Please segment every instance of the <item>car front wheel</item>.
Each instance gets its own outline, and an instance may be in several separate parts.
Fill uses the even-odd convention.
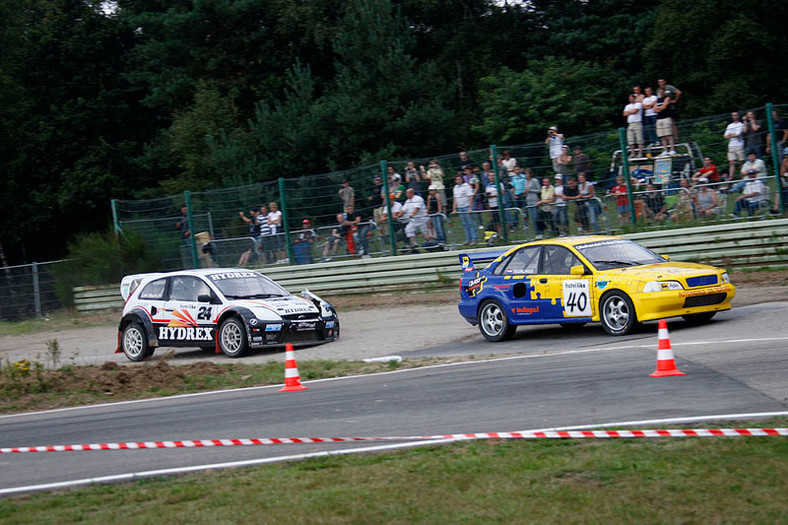
[[[246,354],[248,347],[248,343],[244,326],[241,320],[233,317],[228,319],[223,322],[219,330],[219,344],[221,351],[229,357],[234,358],[241,357]]]
[[[516,326],[510,324],[502,307],[497,302],[489,301],[482,305],[479,317],[479,325],[480,331],[486,340],[493,342],[505,341],[511,339],[516,330]]]
[[[631,332],[637,323],[636,313],[632,302],[628,296],[622,292],[612,292],[605,295],[602,300],[600,307],[602,325],[609,334],[614,336],[625,335]]]
[[[136,362],[142,361],[151,355],[152,351],[148,343],[147,336],[143,327],[138,322],[132,322],[125,327],[123,331],[121,340],[123,352],[129,360]]]

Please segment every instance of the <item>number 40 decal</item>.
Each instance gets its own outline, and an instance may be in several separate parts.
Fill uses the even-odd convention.
[[[570,317],[580,317],[591,316],[592,314],[588,280],[565,280],[563,283],[563,304],[565,316]]]

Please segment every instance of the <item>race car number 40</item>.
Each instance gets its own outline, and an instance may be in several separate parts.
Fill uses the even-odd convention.
[[[589,280],[565,280],[563,284],[563,303],[565,316],[570,317],[580,317],[592,315],[591,303],[589,293]]]

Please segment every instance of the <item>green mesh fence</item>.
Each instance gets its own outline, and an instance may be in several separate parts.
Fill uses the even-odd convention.
[[[138,231],[162,259],[164,269],[216,266],[298,264],[355,257],[378,256],[412,252],[403,224],[395,220],[382,224],[375,210],[376,179],[385,172],[400,174],[403,184],[426,196],[430,182],[411,175],[427,169],[431,161],[437,161],[443,171],[446,211],[429,219],[429,235],[419,232],[415,238],[419,251],[453,249],[469,241],[467,226],[459,216],[451,214],[453,178],[470,164],[472,177],[480,178],[486,162],[495,167],[492,151],[500,158],[506,152],[541,181],[544,176],[553,179],[555,171],[544,141],[526,144],[504,145],[461,153],[387,161],[379,165],[196,193],[191,192],[158,199],[127,201],[113,200],[116,228],[121,232]],[[717,115],[696,119],[677,119],[676,155],[664,156],[662,147],[650,140],[638,157],[621,150],[621,129],[563,139],[572,156],[578,146],[589,161],[588,179],[594,183],[596,202],[570,202],[560,210],[554,204],[537,208],[514,204],[513,194],[499,197],[504,210],[499,216],[488,209],[482,198],[471,213],[477,244],[526,241],[537,237],[591,232],[617,233],[758,218],[784,211],[779,174],[783,144],[769,144],[770,154],[765,154],[769,125],[780,140],[779,121],[768,117],[768,110],[788,115],[788,104],[738,110],[741,115],[752,110],[763,126],[759,135],[764,141],[764,155],[768,176],[762,179],[769,197],[758,209],[743,209],[733,218],[742,187],[739,161],[735,166],[733,180],[709,184],[718,204],[713,213],[702,212],[700,200],[708,201],[708,191],[696,185],[691,176],[702,166],[702,156],[711,156],[721,176],[729,174],[728,141],[723,135],[731,114]],[[284,228],[265,240],[252,235],[241,215],[273,204],[282,211]],[[345,211],[341,195],[344,180],[353,190],[353,204],[364,220],[348,234],[343,232],[336,217]],[[618,176],[626,174],[625,163],[631,177],[624,209],[621,196],[610,194]],[[506,192],[512,192],[509,175],[501,165],[497,170]],[[561,167],[567,178],[576,176],[574,164]],[[668,212],[661,214],[654,208],[661,197]],[[392,199],[395,188],[384,178]],[[682,178],[690,182],[682,188]],[[593,221],[588,217],[593,206]]]

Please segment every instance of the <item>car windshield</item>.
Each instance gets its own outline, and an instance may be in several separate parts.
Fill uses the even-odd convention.
[[[214,284],[227,299],[263,299],[267,298],[289,296],[289,292],[269,279],[253,271],[237,271],[233,272],[219,272],[208,275],[208,279]]]
[[[577,245],[574,247],[599,270],[604,270],[632,266],[651,264],[665,262],[665,259],[635,242],[624,239],[616,239]]]

